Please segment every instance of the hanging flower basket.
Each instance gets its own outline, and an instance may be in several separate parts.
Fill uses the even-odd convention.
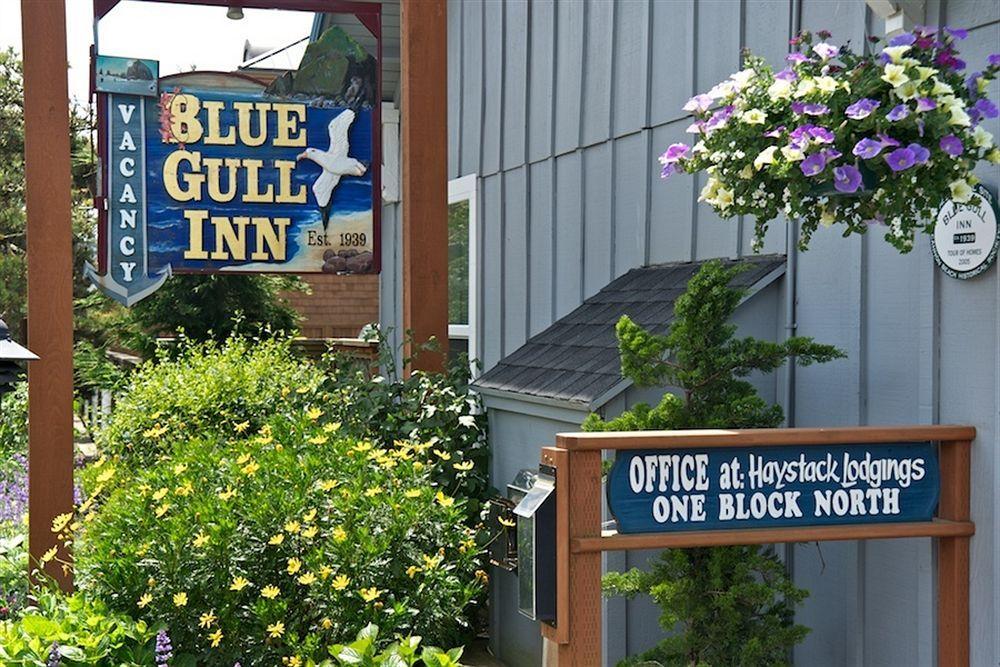
[[[787,56],[787,67],[776,72],[761,58],[746,54],[746,67],[704,94],[695,95],[683,108],[695,117],[688,131],[698,136],[695,144],[673,143],[660,158],[664,179],[678,171],[709,174],[698,200],[710,204],[724,219],[746,214],[756,218],[755,247],[759,247],[769,222],[781,214],[801,221],[800,245],[804,250],[818,225],[844,225],[844,235],[866,232],[871,225],[885,225],[886,239],[902,252],[911,250],[916,229],[932,234],[935,211],[948,199],[963,202],[975,201],[973,168],[980,159],[1000,164],[1000,150],[980,122],[998,116],[997,106],[985,96],[989,84],[1000,71],[1000,53],[991,55],[982,71],[965,74],[966,63],[959,58],[956,43],[968,36],[966,30],[918,27],[883,44],[879,38],[870,38],[870,53],[855,54],[849,46],[831,45],[827,31],[816,33],[822,41],[814,44],[810,32],[791,40],[796,50]]]

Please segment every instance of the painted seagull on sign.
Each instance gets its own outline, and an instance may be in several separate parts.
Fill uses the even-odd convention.
[[[359,161],[348,156],[349,146],[348,131],[355,118],[355,111],[346,110],[330,121],[328,128],[330,140],[329,150],[325,152],[315,148],[308,148],[297,156],[297,160],[308,159],[318,164],[323,170],[312,186],[313,193],[321,211],[325,231],[329,220],[332,203],[332,195],[342,176],[362,176],[367,168]]]

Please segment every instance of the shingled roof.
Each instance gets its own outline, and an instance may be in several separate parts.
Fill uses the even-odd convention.
[[[598,409],[596,401],[608,398],[613,389],[629,386],[620,373],[620,359],[613,327],[625,313],[639,324],[657,333],[665,333],[673,317],[675,300],[685,291],[688,282],[705,261],[664,264],[633,269],[610,283],[576,309],[527,341],[524,345],[503,359],[473,384],[485,394],[505,394],[547,402],[554,401],[588,409]],[[782,254],[747,258],[738,261],[751,266],[734,279],[733,285],[748,289],[748,297],[783,274],[785,258]],[[726,265],[735,264],[734,260],[723,260]]]

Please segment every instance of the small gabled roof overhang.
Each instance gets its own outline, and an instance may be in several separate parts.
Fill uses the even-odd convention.
[[[631,382],[621,375],[615,325],[622,315],[626,315],[644,327],[656,333],[666,333],[673,318],[675,301],[685,291],[689,280],[707,260],[656,265],[633,269],[610,283],[573,311],[527,341],[524,345],[502,359],[473,384],[474,388],[488,398],[502,399],[505,404],[514,401],[584,412],[596,411],[630,386]],[[731,285],[746,289],[745,301],[783,275],[785,267],[785,255],[769,255],[722,261],[728,266],[738,263],[748,265],[747,269],[736,276]]]

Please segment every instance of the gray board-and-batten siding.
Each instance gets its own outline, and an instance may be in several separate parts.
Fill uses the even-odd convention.
[[[671,142],[687,139],[683,102],[738,69],[741,45],[779,64],[797,27],[831,30],[835,42],[849,39],[856,45],[884,28],[861,0],[491,1],[449,2],[449,100],[450,176],[478,174],[480,233],[479,347],[485,370],[629,269],[648,264],[750,254],[751,221],[723,221],[695,201],[704,177],[677,176],[661,182],[655,157]],[[798,370],[795,384],[796,426],[911,423],[970,423],[980,432],[973,449],[972,514],[978,529],[972,544],[971,665],[996,665],[1000,657],[1000,419],[1000,283],[996,267],[970,282],[953,281],[934,269],[926,237],[907,255],[901,256],[876,234],[845,239],[835,230],[820,230],[808,252],[799,255],[796,276],[797,332],[846,349],[848,359]],[[907,540],[833,543],[795,548],[792,566],[797,582],[813,592],[797,617],[813,631],[794,654],[799,665],[933,665],[935,661],[934,558],[929,539]],[[927,0],[924,23],[971,28],[961,52],[973,71],[1000,47],[1000,4],[994,0]],[[401,322],[400,261],[401,220],[396,207],[387,207],[383,228],[382,323],[397,330]],[[769,231],[764,253],[786,253],[784,222]],[[982,164],[977,173],[994,193],[1000,185],[999,169]],[[994,118],[985,127],[1000,137],[1000,123]],[[990,97],[1000,98],[1000,85],[991,83]],[[537,445],[549,437],[539,428]]]

